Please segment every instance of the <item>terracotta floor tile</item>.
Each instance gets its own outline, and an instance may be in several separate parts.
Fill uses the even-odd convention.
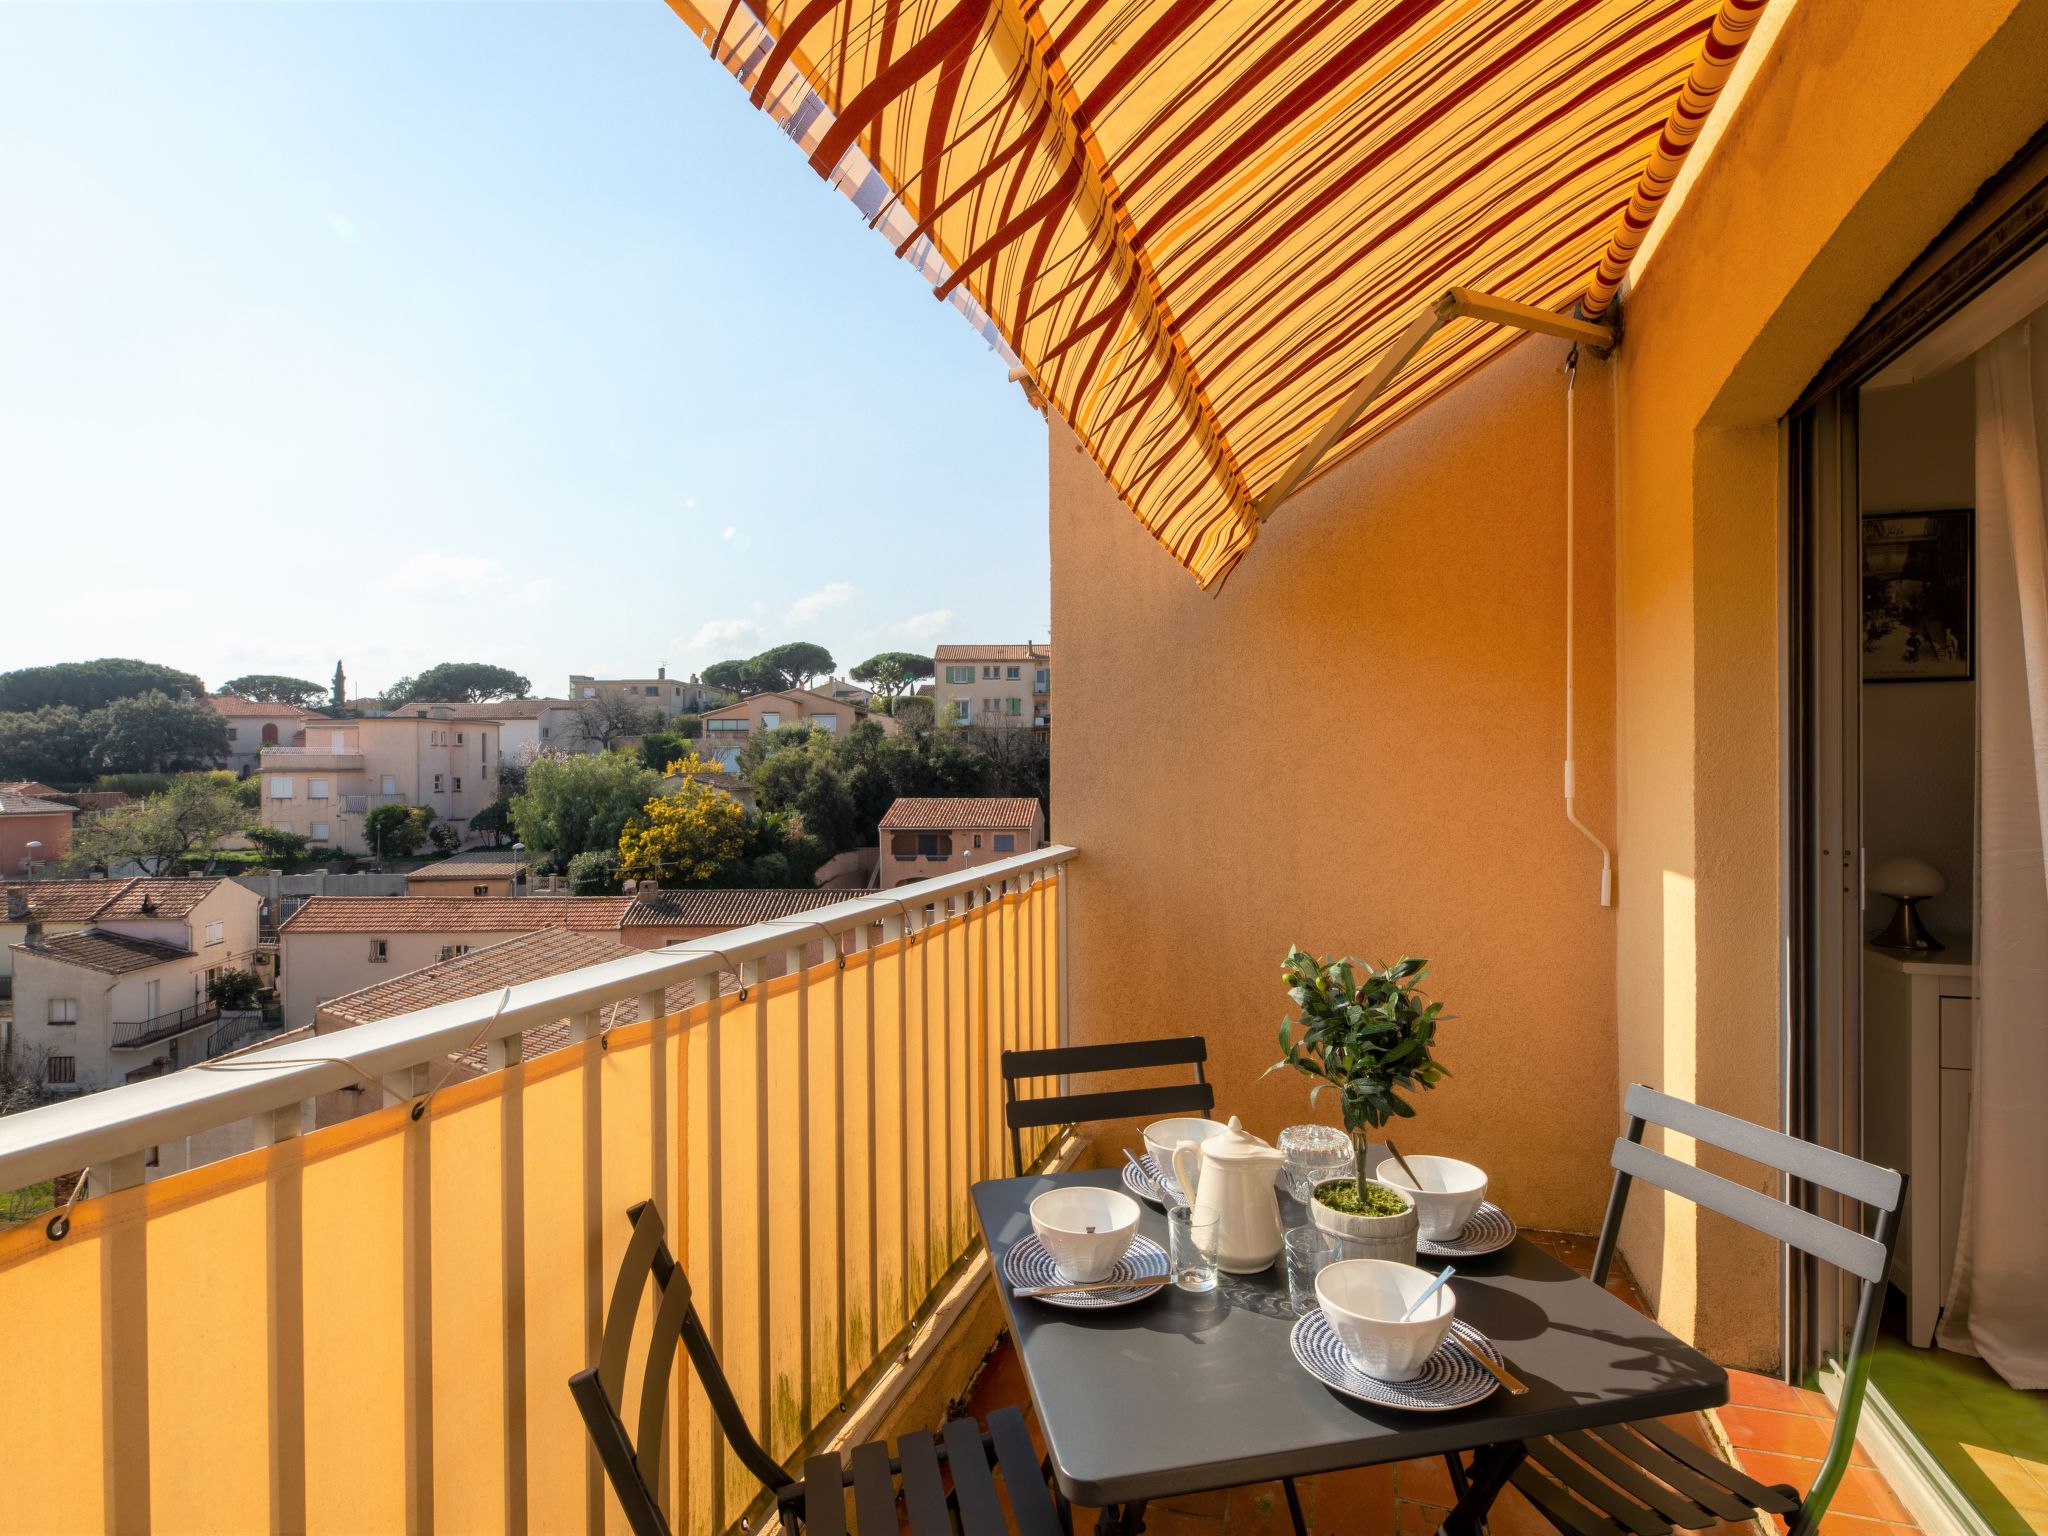
[[[1832,1420],[1834,1413],[1834,1408],[1825,1395],[1817,1391],[1805,1388],[1797,1388],[1796,1390],[1807,1412],[1816,1416]]]
[[[1501,1493],[1489,1515],[1488,1523],[1492,1536],[1556,1536],[1555,1529],[1537,1508],[1511,1487]]]
[[[1784,1412],[1805,1412],[1805,1405],[1798,1388],[1775,1378],[1747,1371],[1731,1370],[1729,1374],[1731,1404],[1764,1408]]]
[[[1225,1521],[1219,1516],[1203,1516],[1148,1504],[1144,1517],[1146,1536],[1222,1536],[1226,1529]],[[1093,1512],[1086,1525],[1080,1522],[1078,1510],[1075,1525],[1076,1536],[1085,1536],[1093,1531]],[[1283,1525],[1286,1518],[1282,1510]]]
[[[1873,1468],[1852,1466],[1845,1474],[1829,1506],[1830,1523],[1835,1517],[1856,1515],[1910,1525],[1913,1517]],[[1819,1465],[1816,1461],[1755,1451],[1740,1455],[1742,1468],[1765,1485],[1786,1483],[1806,1492]]]
[[[1291,1519],[1281,1485],[1276,1482],[1267,1482],[1229,1490],[1224,1525],[1230,1536],[1292,1536]]]
[[[1832,1427],[1808,1415],[1729,1405],[1717,1410],[1715,1414],[1730,1443],[1739,1450],[1755,1450],[1818,1460],[1825,1455]]]
[[[1148,1509],[1172,1510],[1176,1512],[1220,1519],[1224,1516],[1229,1496],[1228,1490],[1213,1490],[1204,1492],[1174,1495],[1154,1501],[1148,1505]]]
[[[1395,1464],[1393,1468],[1394,1489],[1397,1499],[1447,1507],[1456,1501],[1446,1464],[1440,1456]]]
[[[1400,1500],[1396,1506],[1395,1536],[1434,1536],[1449,1510],[1445,1507]]]
[[[1394,1524],[1394,1469],[1390,1464],[1323,1474],[1304,1483],[1303,1493],[1313,1536],[1383,1536]]]

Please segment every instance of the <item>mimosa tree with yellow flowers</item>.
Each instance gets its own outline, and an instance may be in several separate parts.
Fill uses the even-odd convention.
[[[651,879],[670,886],[703,884],[746,850],[746,812],[735,798],[693,776],[716,767],[693,753],[668,765],[667,776],[681,779],[678,789],[648,799],[639,817],[624,828],[619,839],[620,875],[627,878]]]

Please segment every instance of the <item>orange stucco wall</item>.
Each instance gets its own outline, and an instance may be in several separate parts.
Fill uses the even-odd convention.
[[[1631,294],[1618,370],[1617,673],[1621,898],[1617,978],[1620,1073],[1770,1124],[1780,1115],[1780,529],[1777,421],[1863,314],[2048,116],[2048,4],[1960,0],[1938,7],[1805,3],[1794,7]],[[1767,1364],[1778,1357],[1777,1263],[1770,1245],[1651,1193],[1633,1200],[1623,1248],[1668,1321],[1729,1361]],[[1718,1172],[1764,1182],[1739,1164],[1710,1163]]]
[[[1050,437],[1054,632],[1062,652],[1061,716],[1054,737],[1053,837],[1083,850],[1071,879],[1071,1035],[1077,1042],[1198,1031],[1208,1038],[1220,1107],[1269,1137],[1288,1123],[1336,1114],[1310,1110],[1304,1078],[1260,1075],[1277,1055],[1276,1028],[1288,1007],[1278,970],[1288,944],[1388,961],[1407,951],[1433,960],[1432,987],[1454,1014],[1441,1050],[1455,1077],[1420,1100],[1420,1117],[1400,1133],[1403,1150],[1454,1153],[1484,1163],[1523,1222],[1589,1228],[1600,1214],[1614,1093],[1614,912],[1599,905],[1599,854],[1562,816],[1565,344],[1525,341],[1462,389],[1304,492],[1279,513],[1219,595],[1204,595],[1121,505],[1061,425]],[[1581,812],[1599,830],[1612,826],[1611,461],[1606,368],[1589,362],[1578,385]]]

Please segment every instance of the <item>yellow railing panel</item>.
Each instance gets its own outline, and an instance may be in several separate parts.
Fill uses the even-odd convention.
[[[1009,1171],[997,1058],[1004,1047],[1056,1043],[1056,894],[1050,885],[932,918],[903,937],[543,1057],[161,1181],[79,1203],[61,1242],[30,1225],[0,1235],[0,1315],[22,1320],[0,1362],[13,1453],[36,1474],[0,1485],[0,1530],[620,1530],[566,1381],[591,1360],[635,1201],[655,1199],[745,1414],[778,1457],[802,1456],[851,1391],[896,1355],[908,1325],[975,1240],[967,1194],[972,1179]],[[674,1380],[661,1492],[678,1531],[730,1531],[760,1496],[759,1483],[724,1450],[705,1396],[685,1369]],[[624,1408],[637,1412],[637,1358]]]

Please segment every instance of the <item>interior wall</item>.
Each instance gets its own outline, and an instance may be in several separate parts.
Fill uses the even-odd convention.
[[[1403,1149],[1465,1156],[1489,1169],[1497,1195],[1525,1225],[1591,1230],[1603,1209],[1614,1106],[1614,912],[1599,905],[1599,853],[1563,819],[1564,343],[1534,337],[1287,503],[1219,594],[1206,596],[1147,534],[1056,419],[1050,446],[1053,624],[1061,652],[1060,724],[1053,737],[1053,836],[1083,851],[1071,873],[1071,1035],[1077,1043],[1198,1032],[1207,1036],[1219,1107],[1269,1138],[1290,1122],[1337,1119],[1328,1098],[1311,1110],[1305,1078],[1266,1072],[1288,1004],[1278,973],[1288,945],[1386,962],[1408,953],[1432,960],[1430,989],[1448,1004],[1440,1054],[1455,1075],[1426,1095],[1399,1134]],[[1606,366],[1586,362],[1578,386],[1580,814],[1597,830],[1612,827],[1611,415]]]
[[[1943,894],[1920,903],[1918,910],[1935,937],[1955,948],[1968,937],[1972,919],[1976,687],[1973,680],[1864,683],[1861,693],[1864,838],[1869,870],[1894,857],[1921,857],[1941,870],[1949,885]],[[1863,391],[1859,407],[1859,488],[1863,512],[1926,510],[1974,506],[1974,366],[1965,363],[1905,387]],[[1868,898],[1867,927],[1875,931],[1890,919],[1893,903],[1872,890]]]
[[[1618,1051],[1621,1073],[1767,1125],[1781,1122],[1782,927],[1779,420],[1861,316],[2048,117],[2048,4],[2041,0],[1955,0],[1944,7],[1796,5],[1629,298],[1620,361],[1617,649],[1619,816]],[[1771,1365],[1780,1355],[1777,1246],[1722,1219],[1640,1187],[1630,1206],[1622,1250],[1657,1301],[1661,1318],[1731,1364]],[[1700,1164],[1756,1188],[1776,1190],[1776,1178],[1738,1160],[1705,1154]],[[1675,1137],[1667,1150],[1689,1160],[1696,1149]]]

